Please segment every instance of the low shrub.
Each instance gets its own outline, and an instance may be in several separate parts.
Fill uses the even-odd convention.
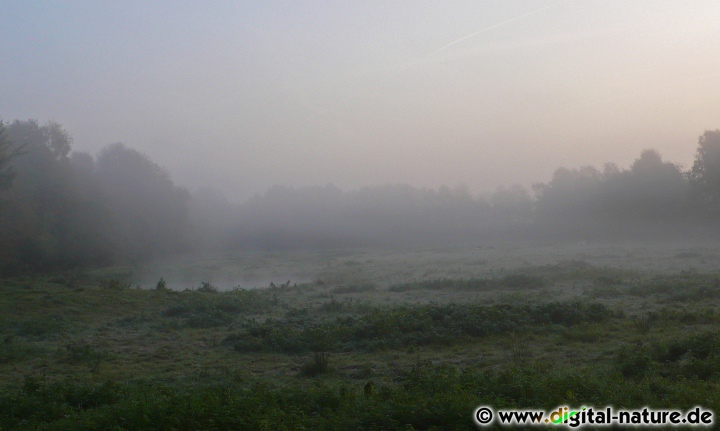
[[[331,370],[330,367],[330,354],[323,352],[315,352],[312,358],[303,364],[300,371],[302,375],[313,377],[322,374],[327,373]]]

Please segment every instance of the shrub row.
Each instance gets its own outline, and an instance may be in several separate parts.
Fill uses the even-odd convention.
[[[498,305],[486,306],[474,304],[438,304],[365,308],[351,315],[337,315],[333,318],[309,309],[289,310],[283,318],[270,318],[261,323],[251,318],[239,322],[239,330],[225,339],[225,343],[240,351],[274,351],[292,353],[312,351],[338,351],[373,350],[412,345],[451,344],[459,341],[553,325],[571,326],[581,323],[596,323],[613,316],[613,312],[601,304],[577,302],[557,302],[539,305]]]
[[[496,408],[551,408],[561,405],[605,406],[611,405],[635,408],[647,405],[657,408],[687,409],[697,405],[717,410],[720,396],[712,384],[696,380],[656,378],[641,381],[625,380],[616,372],[598,367],[579,370],[529,367],[482,371],[462,370],[450,365],[419,362],[398,376],[396,384],[380,384],[373,389],[371,382],[329,384],[321,380],[309,382],[302,380],[281,384],[263,380],[250,380],[241,384],[227,380],[198,383],[145,381],[93,384],[65,381],[48,383],[36,378],[27,378],[23,384],[7,387],[0,391],[0,429],[35,430],[152,430],[156,429],[179,430],[209,429],[216,430],[264,429],[281,430],[313,429],[334,430],[476,430],[471,414],[478,405],[490,405]]]

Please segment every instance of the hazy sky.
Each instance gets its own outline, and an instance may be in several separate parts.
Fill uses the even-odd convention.
[[[334,184],[344,189],[388,183],[403,183],[431,187],[466,184],[474,191],[492,190],[500,184],[546,182],[557,166],[601,165],[610,160],[625,168],[646,148],[656,148],[668,160],[691,165],[700,133],[720,126],[720,1],[648,1],[644,0],[560,1],[527,0],[467,1],[116,1],[0,1],[0,118],[56,120],[76,138],[74,148],[95,154],[101,147],[118,140],[143,152],[168,169],[179,184],[215,185],[231,197],[243,198],[277,184],[295,186]]]

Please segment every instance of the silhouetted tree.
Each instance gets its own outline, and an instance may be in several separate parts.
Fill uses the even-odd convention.
[[[535,216],[536,221],[549,236],[557,238],[566,237],[577,239],[586,239],[593,236],[599,225],[598,220],[600,213],[600,192],[604,176],[595,167],[585,166],[578,169],[559,168],[555,171],[550,182],[546,184],[538,184],[533,186],[537,198]]]
[[[21,154],[21,148],[13,148],[12,142],[6,137],[5,126],[2,120],[0,120],[0,191],[9,188],[15,176],[15,172],[10,163],[13,158]]]
[[[165,169],[150,160],[147,156],[120,143],[116,143],[104,148],[98,155],[96,163],[96,174],[104,199],[102,212],[103,216],[103,238],[113,245],[114,260],[123,260],[136,261],[156,255],[177,251],[183,244],[187,234],[186,229],[189,193],[184,189],[176,187]]]
[[[503,220],[507,225],[521,225],[529,223],[532,220],[534,203],[528,190],[516,184],[508,188],[500,186],[492,195],[491,203],[494,211],[499,220]]]
[[[137,261],[151,256],[175,251],[185,243],[188,193],[174,185],[166,171],[137,151],[126,148],[121,144],[114,144],[101,151],[96,161],[87,153],[72,153],[72,137],[58,124],[53,122],[40,126],[36,120],[20,121],[16,120],[0,131],[0,158],[4,182],[11,175],[7,166],[9,142],[22,143],[25,155],[13,161],[15,176],[12,188],[5,190],[0,208],[0,271],[32,271],[83,265],[103,265]]]
[[[634,207],[634,217],[648,221],[668,221],[684,215],[686,210],[686,200],[688,189],[684,174],[678,165],[668,162],[663,162],[661,155],[655,150],[644,150],[641,154],[640,158],[636,159],[630,169],[631,174],[629,183],[626,188]]]
[[[67,157],[71,143],[69,136],[56,122],[41,126],[35,120],[21,121],[17,120],[5,127],[8,139],[23,146],[24,155],[13,162],[13,168],[16,172],[13,188],[6,195],[8,202],[0,216],[3,233],[0,237],[0,256],[5,257],[4,264],[14,267],[20,264],[35,268],[45,268],[63,259],[62,249],[67,240],[67,222],[73,215],[71,178],[72,174]]]
[[[695,160],[692,168],[689,173],[690,183],[693,189],[694,195],[702,209],[711,214],[716,215],[720,214],[720,130],[711,131],[707,130],[703,135],[699,137],[699,143]]]

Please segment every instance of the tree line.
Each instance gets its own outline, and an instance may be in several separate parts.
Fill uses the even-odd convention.
[[[36,120],[17,121],[0,125],[0,178],[6,179],[0,192],[0,264],[5,272],[33,271],[84,266],[100,266],[139,261],[158,255],[176,252],[183,248],[186,232],[188,192],[173,183],[168,172],[139,152],[118,143],[107,146],[95,157],[83,152],[72,152],[72,137],[58,123],[38,124]]]
[[[299,189],[277,186],[236,206],[219,193],[210,189],[199,189],[191,193],[173,182],[169,172],[140,152],[119,143],[108,145],[95,156],[72,150],[72,137],[54,121],[41,126],[36,120],[0,122],[0,272],[17,272],[136,263],[161,256],[201,250],[264,249],[355,246],[412,246],[447,245],[476,246],[499,241],[573,241],[693,237],[704,238],[717,236],[720,219],[720,130],[706,131],[699,139],[695,161],[689,171],[664,160],[656,150],[644,150],[627,170],[608,162],[600,169],[591,166],[557,169],[548,183],[536,184],[529,190],[520,186],[502,187],[491,193],[475,195],[465,187],[425,189],[404,185],[374,186],[346,192],[331,185]]]
[[[665,161],[655,149],[644,150],[629,168],[623,169],[610,162],[600,169],[590,166],[572,169],[562,167],[556,170],[548,182],[536,184],[529,190],[521,186],[501,187],[492,193],[473,195],[464,186],[453,189],[443,186],[436,190],[420,189],[406,185],[387,185],[344,192],[332,186],[295,189],[277,186],[241,205],[234,213],[238,222],[234,237],[239,245],[265,247],[299,247],[311,245],[442,245],[481,246],[498,242],[561,241],[575,242],[666,239],[720,239],[720,130],[707,131],[700,137],[694,165],[687,171],[677,164]]]

